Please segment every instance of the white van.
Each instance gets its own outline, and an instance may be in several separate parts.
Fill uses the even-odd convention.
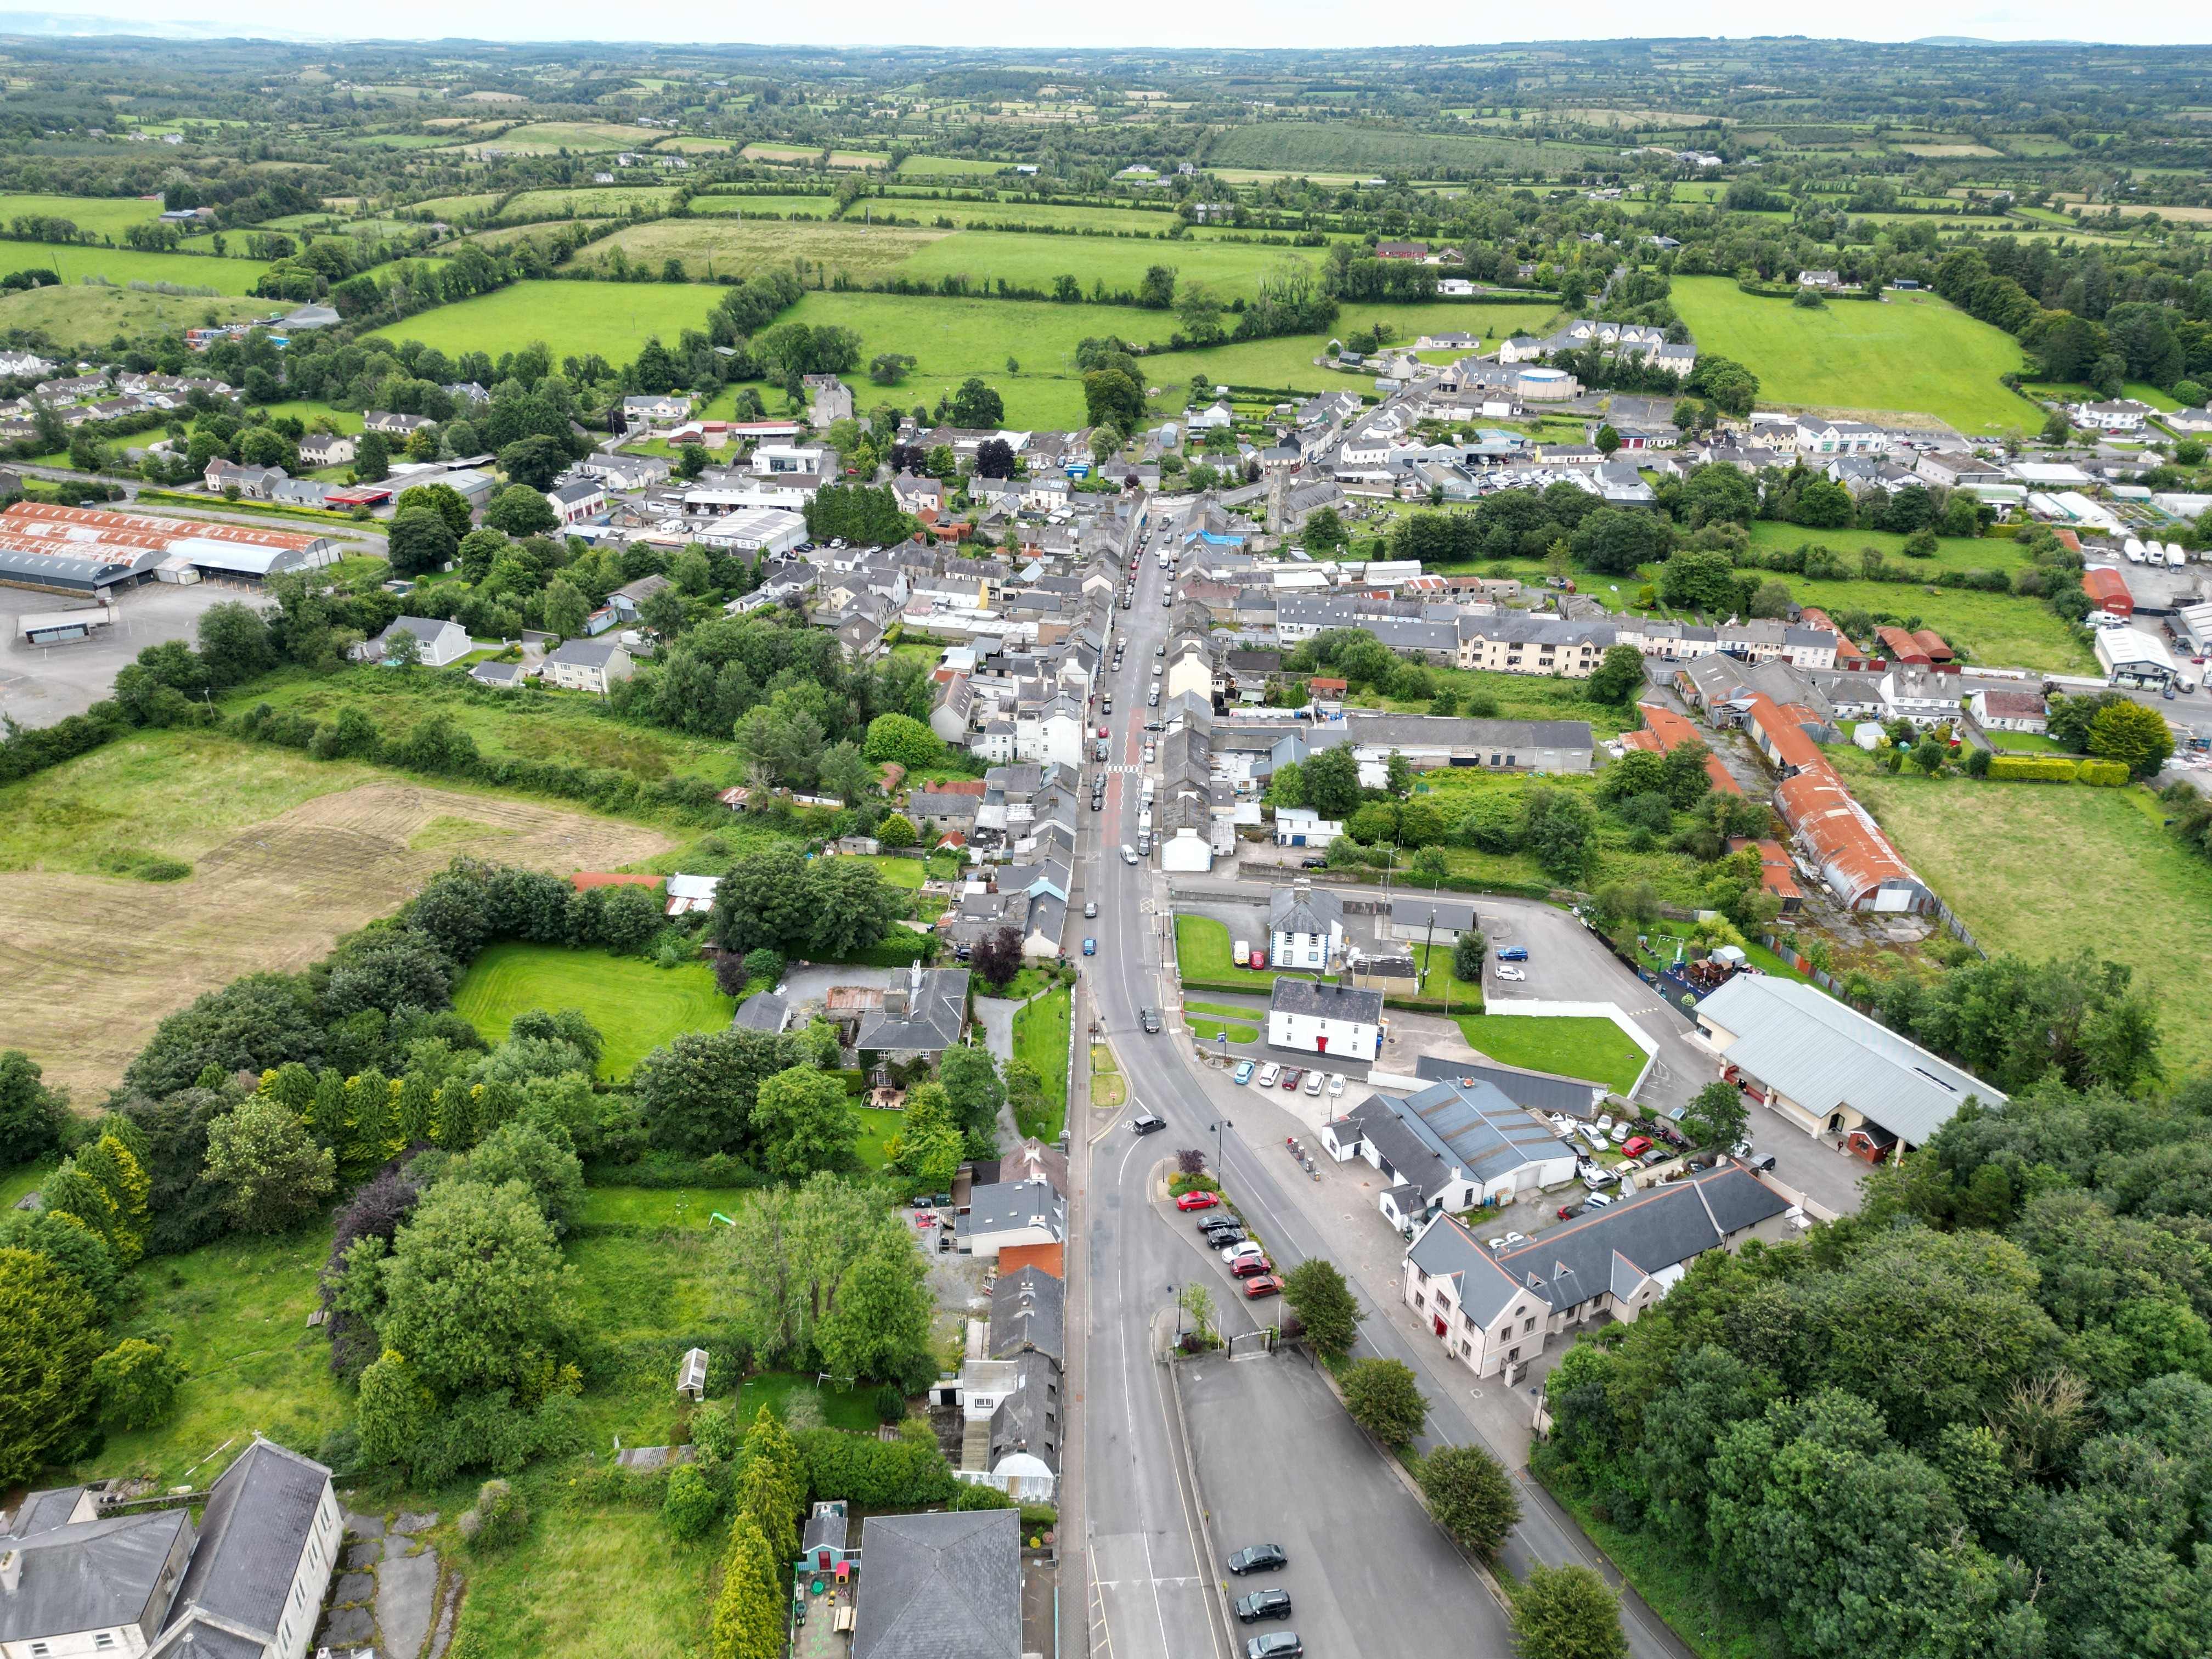
[[[1139,860],[1139,854],[1133,848],[1125,842],[1120,849],[1124,864],[1134,866]]]
[[[2167,567],[2174,568],[2183,568],[2187,561],[2185,551],[2178,543],[2166,543],[2165,561]]]
[[[1242,939],[1233,941],[1232,954],[1234,964],[1239,967],[1249,966],[1250,949],[1249,942]]]

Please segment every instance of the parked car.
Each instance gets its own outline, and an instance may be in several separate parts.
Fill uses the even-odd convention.
[[[1094,793],[1091,798],[1091,808],[1095,812],[1103,811],[1103,793]]]
[[[1165,643],[1162,641],[1155,645],[1155,658],[1164,658],[1165,652]]]
[[[1262,1089],[1273,1087],[1280,1074],[1280,1068],[1276,1063],[1267,1062],[1261,1067],[1256,1079],[1257,1086]]]
[[[1332,1073],[1328,1074],[1327,1093],[1332,1097],[1343,1095],[1346,1082],[1345,1075],[1340,1073]]]
[[[1595,1127],[1601,1133],[1609,1133],[1614,1126],[1614,1120],[1608,1115],[1601,1115],[1595,1120]]]
[[[1082,954],[1087,957],[1095,956],[1097,952],[1097,940],[1095,937],[1085,937],[1082,945]]]
[[[1140,1024],[1146,1035],[1158,1035],[1162,1030],[1161,1016],[1157,1009],[1147,1007],[1140,1011]]]
[[[1617,1201],[1615,1198],[1601,1192],[1592,1192],[1585,1201],[1586,1207],[1594,1209],[1609,1206]]]
[[[1263,1255],[1261,1246],[1255,1241],[1248,1238],[1224,1248],[1219,1253],[1224,1264],[1233,1267],[1237,1261],[1248,1257],[1258,1257]]]
[[[1180,1195],[1176,1200],[1176,1206],[1180,1211],[1189,1212],[1209,1209],[1218,1206],[1221,1201],[1218,1194],[1204,1190],[1194,1190]]]
[[[1308,1072],[1302,1092],[1308,1097],[1317,1097],[1322,1094],[1325,1081],[1323,1074],[1317,1071]]]
[[[1496,959],[1500,962],[1516,963],[1528,961],[1529,954],[1526,947],[1512,946],[1499,950],[1496,954]]]
[[[1267,1544],[1246,1547],[1230,1555],[1225,1564],[1231,1574],[1239,1576],[1253,1571],[1283,1568],[1288,1565],[1287,1553],[1280,1545]]]
[[[1526,978],[1525,971],[1511,966],[1500,965],[1494,971],[1494,976],[1499,981],[1511,982],[1525,981]]]
[[[1272,1263],[1263,1255],[1246,1256],[1231,1264],[1232,1276],[1241,1279],[1273,1272]]]
[[[1622,1143],[1621,1150],[1626,1157],[1638,1158],[1653,1150],[1653,1142],[1649,1137],[1638,1134],[1630,1137]]]
[[[1614,1182],[1616,1177],[1613,1172],[1601,1169],[1595,1169],[1583,1176],[1583,1183],[1590,1193],[1595,1194]]]
[[[1158,1132],[1166,1127],[1164,1120],[1156,1115],[1149,1112],[1140,1112],[1130,1120],[1130,1127],[1134,1133],[1140,1135]]]
[[[1269,1619],[1287,1618],[1291,1614],[1291,1600],[1288,1591],[1277,1588],[1254,1592],[1239,1599],[1233,1604],[1239,1621],[1249,1624]]]
[[[1609,1139],[1615,1146],[1622,1146],[1631,1136],[1631,1125],[1625,1121],[1616,1124],[1607,1132]]]
[[[1261,1275],[1246,1279],[1243,1283],[1243,1295],[1248,1299],[1258,1299],[1280,1293],[1282,1287],[1280,1281],[1272,1275]]]
[[[1747,1139],[1741,1139],[1731,1145],[1729,1150],[1729,1156],[1737,1158],[1747,1158],[1753,1155],[1753,1145]]]
[[[1211,1216],[1200,1224],[1199,1231],[1208,1246],[1218,1249],[1242,1240],[1246,1237],[1244,1227],[1232,1218],[1225,1216]]]
[[[1573,1218],[1583,1212],[1583,1206],[1576,1202],[1560,1206],[1556,1212],[1556,1218],[1562,1221]]]
[[[1246,1644],[1246,1659],[1303,1659],[1303,1644],[1295,1632],[1283,1632],[1249,1638]]]
[[[1327,859],[1320,857],[1308,857],[1301,860],[1299,867],[1305,870],[1326,869],[1327,866]]]
[[[1649,1167],[1665,1162],[1674,1155],[1669,1150],[1662,1148],[1654,1148],[1637,1156],[1636,1162],[1641,1166]]]
[[[1293,1067],[1286,1070],[1282,1076],[1279,1086],[1284,1091],[1295,1091],[1304,1074],[1301,1068]]]

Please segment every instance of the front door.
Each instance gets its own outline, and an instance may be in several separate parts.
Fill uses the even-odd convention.
[[[1442,1316],[1432,1316],[1434,1333],[1439,1339],[1447,1336],[1447,1322]]]
[[[1325,1035],[1316,1036],[1317,1053],[1327,1054],[1328,1039]]]

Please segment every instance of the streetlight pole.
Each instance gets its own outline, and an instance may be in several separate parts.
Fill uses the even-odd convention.
[[[1217,1153],[1215,1164],[1216,1180],[1219,1181],[1224,1171],[1223,1158],[1224,1147],[1224,1130],[1234,1125],[1224,1116],[1212,1126],[1215,1130],[1217,1137]]]

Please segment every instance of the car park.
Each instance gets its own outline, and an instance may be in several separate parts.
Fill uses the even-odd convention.
[[[1086,937],[1083,941],[1082,954],[1086,957],[1094,957],[1097,953],[1097,940],[1095,937]]]
[[[1282,1547],[1275,1543],[1245,1547],[1230,1555],[1225,1564],[1231,1575],[1240,1576],[1252,1571],[1283,1568],[1288,1565],[1287,1553]]]
[[[1217,1207],[1221,1201],[1218,1194],[1202,1189],[1184,1193],[1176,1200],[1177,1208],[1185,1212]]]
[[[1280,1067],[1276,1063],[1267,1062],[1261,1067],[1256,1079],[1257,1086],[1262,1089],[1271,1088],[1274,1086],[1280,1074]]]
[[[1285,1071],[1281,1079],[1279,1085],[1284,1091],[1294,1091],[1297,1087],[1304,1075],[1302,1068],[1292,1067]]]
[[[1243,1280],[1243,1295],[1248,1299],[1258,1299],[1280,1293],[1282,1287],[1279,1279],[1272,1275],[1260,1275]]]
[[[1237,1599],[1234,1605],[1238,1621],[1249,1624],[1266,1620],[1289,1617],[1291,1613],[1291,1599],[1288,1591],[1276,1588],[1255,1592]]]
[[[1140,1112],[1130,1120],[1130,1127],[1136,1134],[1142,1135],[1164,1130],[1166,1126],[1163,1119],[1150,1112]]]
[[[1246,1256],[1231,1264],[1232,1276],[1242,1279],[1273,1272],[1272,1263],[1263,1255]]]
[[[1255,1062],[1248,1060],[1241,1062],[1234,1071],[1233,1079],[1239,1086],[1249,1084],[1255,1073]]]
[[[1146,1035],[1158,1035],[1162,1030],[1161,1016],[1157,1009],[1147,1007],[1140,1010],[1140,1024]]]
[[[1330,1073],[1328,1079],[1327,1090],[1328,1095],[1333,1097],[1340,1096],[1344,1093],[1346,1083],[1346,1076],[1340,1073]]]
[[[1322,1094],[1325,1081],[1323,1074],[1318,1071],[1311,1071],[1307,1073],[1302,1092],[1308,1097],[1317,1097]]]
[[[1648,1137],[1640,1134],[1632,1136],[1622,1144],[1621,1149],[1625,1156],[1637,1158],[1652,1150],[1653,1141]]]

